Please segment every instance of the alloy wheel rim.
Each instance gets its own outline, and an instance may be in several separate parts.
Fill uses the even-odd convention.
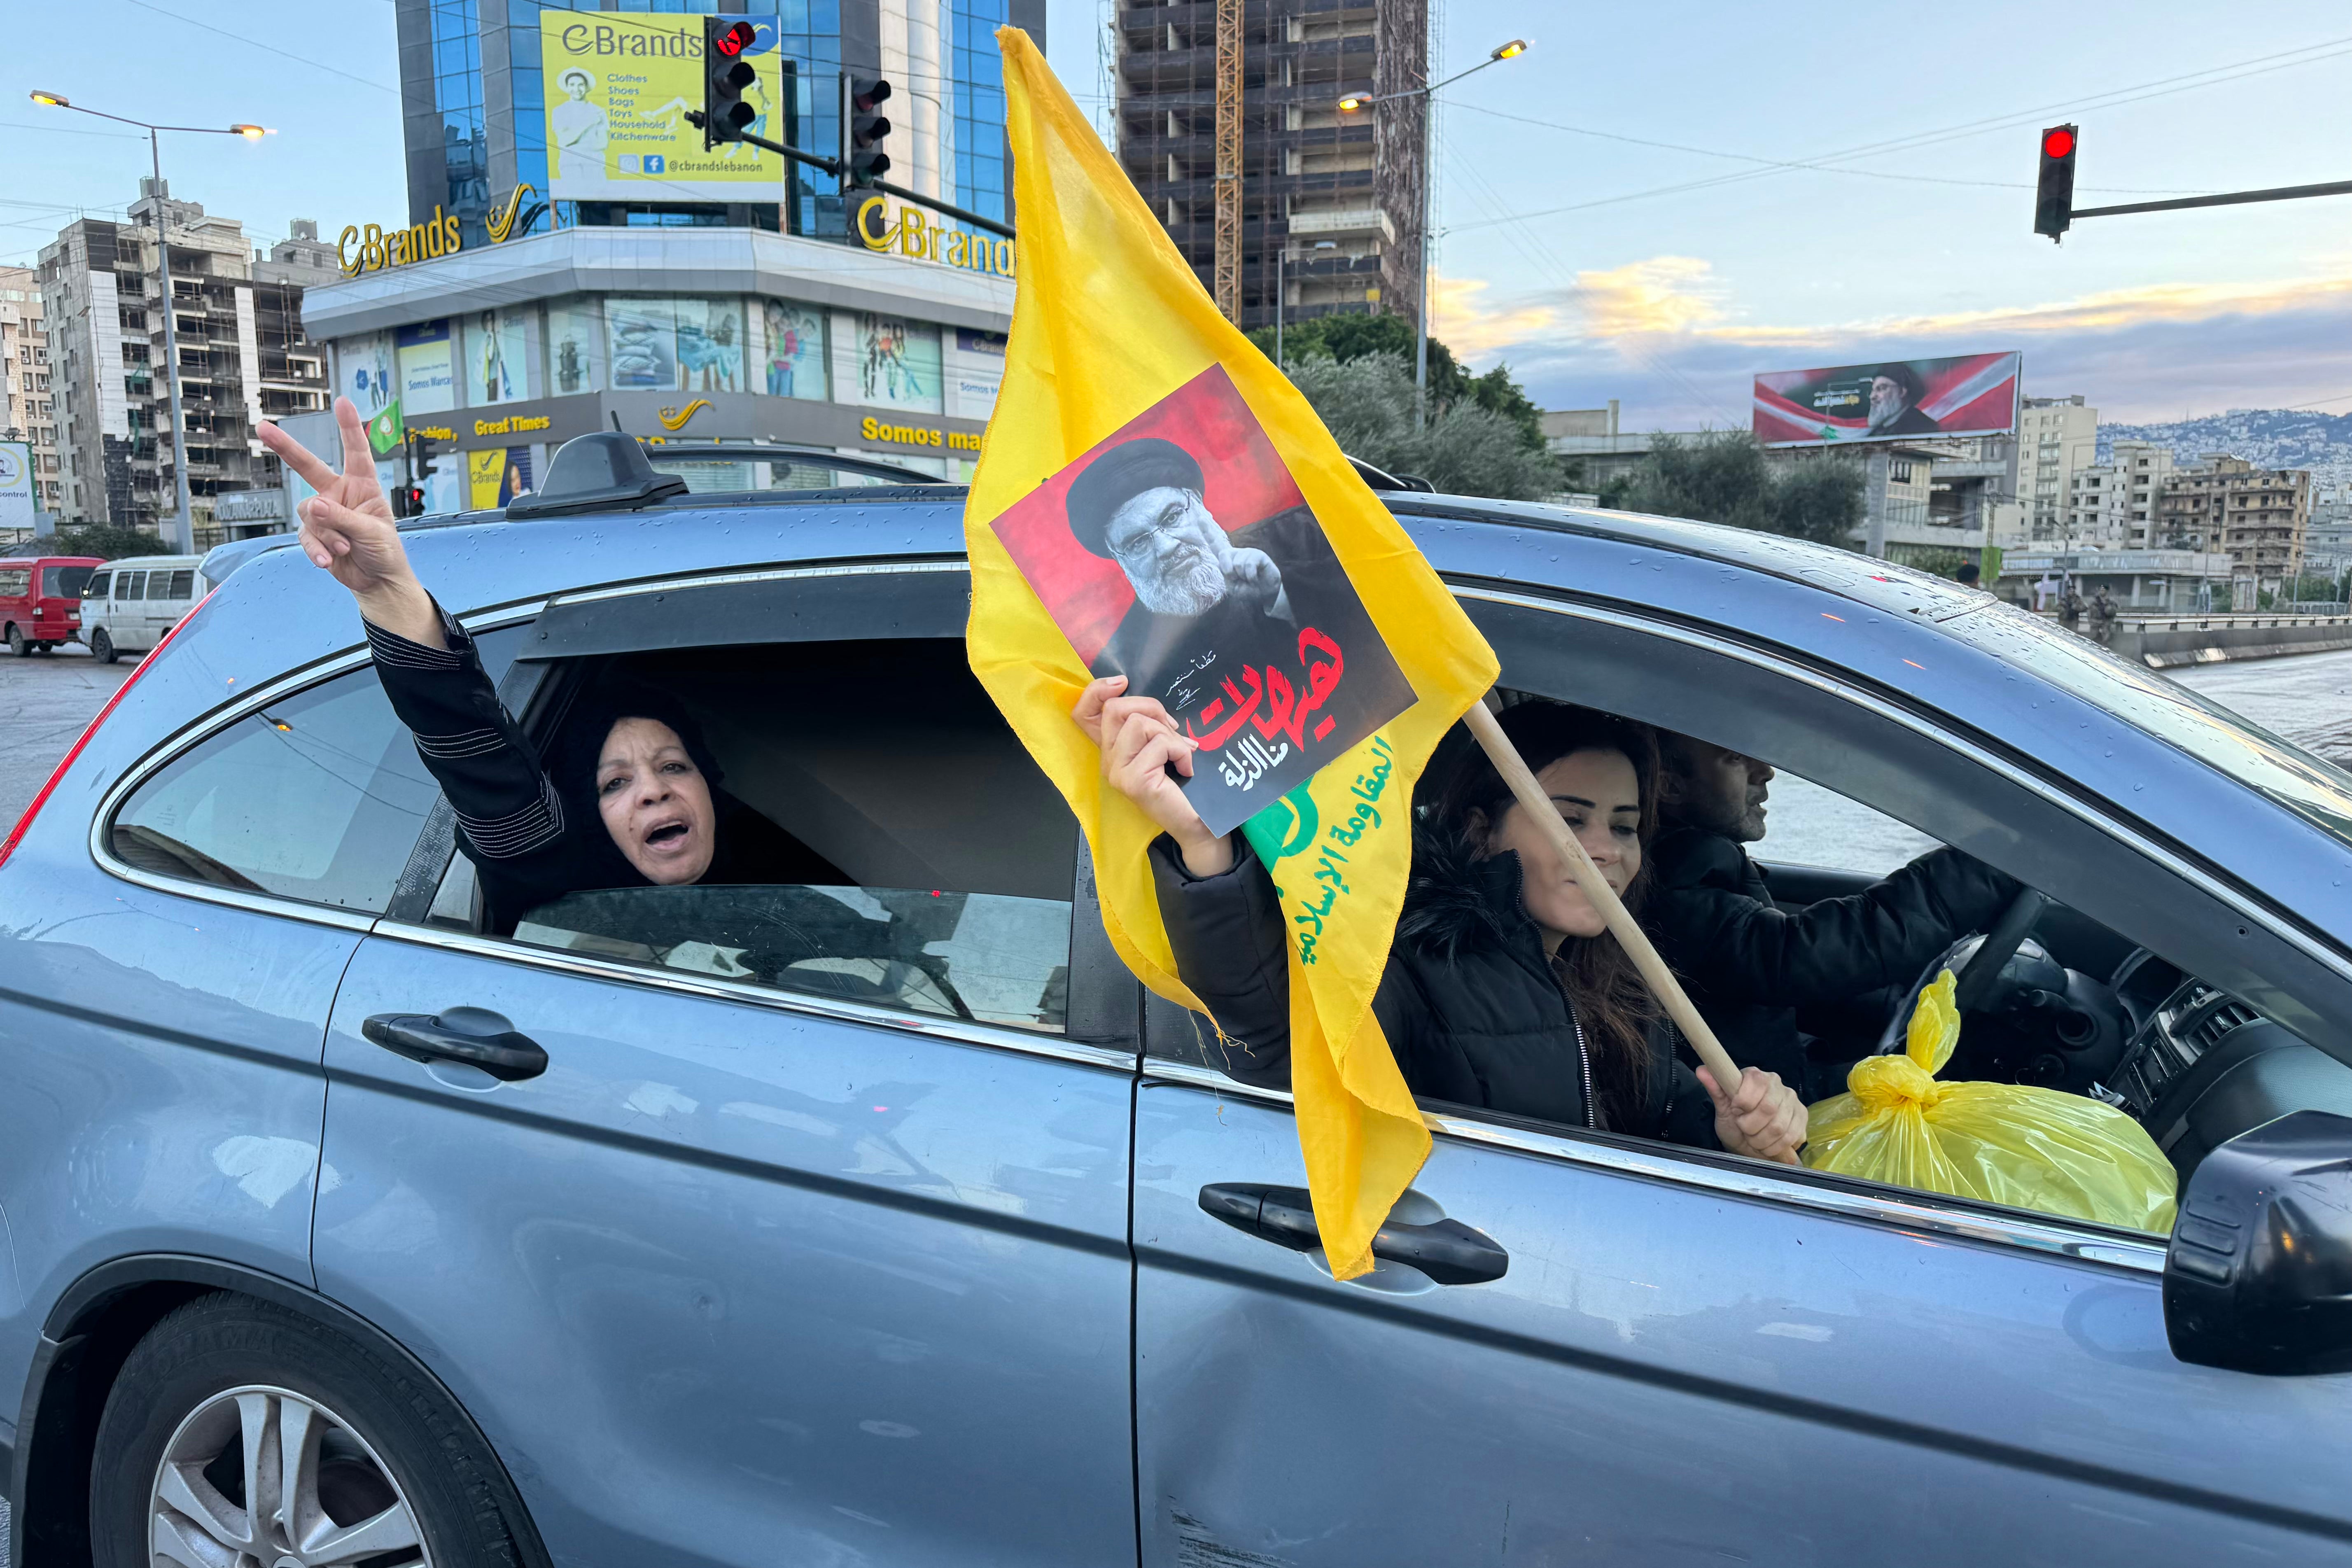
[[[152,1563],[188,1568],[432,1568],[414,1509],[389,1468],[351,1424],[313,1398],[275,1386],[246,1385],[215,1394],[185,1416],[166,1445],[151,1491],[148,1531]]]

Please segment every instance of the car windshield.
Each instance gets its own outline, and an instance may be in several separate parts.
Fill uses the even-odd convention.
[[[2352,846],[2352,774],[2154,671],[2138,667],[2051,621],[1987,599],[1970,612],[1940,621],[1941,629],[2026,670],[2177,746],[2273,799],[2337,838]]]
[[[589,955],[742,980],[782,989],[984,1023],[1058,1032],[1064,1026],[1070,906],[1065,901],[942,890],[797,886],[683,886],[608,889],[571,894],[532,910],[515,929],[517,940]]]
[[[93,570],[88,565],[68,565],[46,568],[43,574],[44,580],[43,595],[49,597],[79,597]]]

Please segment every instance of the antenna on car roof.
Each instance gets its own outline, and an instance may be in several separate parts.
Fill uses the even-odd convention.
[[[624,432],[597,432],[581,436],[563,445],[551,458],[544,483],[536,492],[516,498],[505,510],[509,521],[597,511],[638,510],[688,489],[685,479],[656,471],[640,444]]]
[[[623,432],[623,427],[616,409],[608,411],[614,432]]]

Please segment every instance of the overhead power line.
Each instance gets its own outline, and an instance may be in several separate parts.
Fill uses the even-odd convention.
[[[1465,103],[1454,106],[1486,115],[1532,126],[1642,146],[1726,159],[1777,169],[1808,170],[1890,180],[1992,188],[2036,189],[2032,182],[1977,180],[1917,174],[1851,168],[1813,161],[1779,159],[1649,139],[1510,113],[1483,105]],[[2164,195],[2208,195],[2202,188],[2083,187],[2078,188],[2121,194]]]
[[[356,75],[335,66],[286,50],[271,44],[152,4],[148,0],[126,0],[130,5],[329,73],[397,97],[398,89],[376,79]]]
[[[1800,166],[1827,165],[1958,140],[2032,123],[2054,113],[2080,113],[2210,87],[2352,54],[2352,35],[2203,70],[2121,88],[2084,99],[2035,107],[1825,153]],[[1731,173],[1516,215],[1517,219],[1541,217],[1761,178],[1788,171],[1778,166]],[[1503,219],[1461,226],[1464,229],[1484,227]]]

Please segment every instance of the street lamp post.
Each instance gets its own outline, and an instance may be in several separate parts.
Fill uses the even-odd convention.
[[[180,368],[176,344],[175,307],[168,258],[168,224],[160,164],[160,131],[229,134],[257,142],[269,132],[257,124],[237,123],[226,128],[155,125],[78,106],[57,93],[35,90],[29,96],[38,105],[72,110],[146,130],[150,137],[153,197],[156,203],[157,251],[165,331],[165,352],[175,485],[174,550],[181,554],[194,552],[193,525]]]
[[[1426,416],[1427,347],[1429,333],[1429,256],[1433,222],[1434,93],[1489,66],[1523,55],[1530,47],[1526,39],[1514,39],[1492,50],[1487,58],[1445,79],[1400,92],[1369,97],[1352,96],[1339,100],[1337,108],[1343,112],[1355,112],[1373,104],[1415,98],[1424,99],[1424,153],[1422,210],[1417,251],[1415,382],[1415,428],[1424,426]]]

